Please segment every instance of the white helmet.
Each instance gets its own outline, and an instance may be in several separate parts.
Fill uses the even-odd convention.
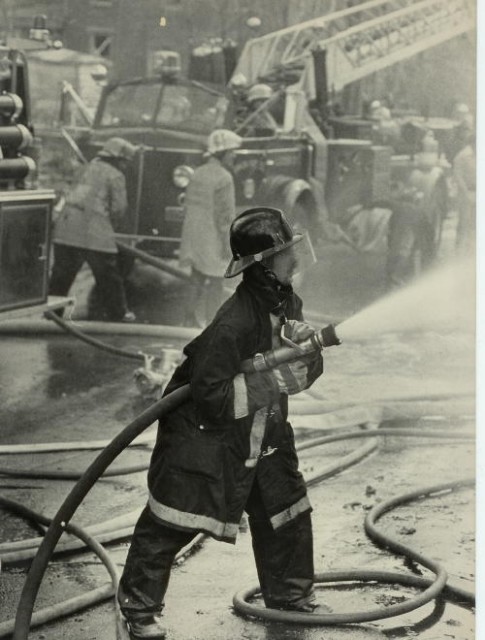
[[[270,98],[273,94],[273,90],[269,85],[263,84],[256,84],[249,89],[247,97],[247,101],[250,103],[256,100],[266,100]]]
[[[104,144],[103,148],[99,152],[97,156],[123,159],[131,161],[134,157],[139,148],[138,146],[132,144],[123,138],[117,137],[112,137]]]
[[[242,138],[232,131],[225,129],[216,129],[208,136],[207,147],[209,154],[214,154],[220,152],[236,149],[240,147],[242,143]]]

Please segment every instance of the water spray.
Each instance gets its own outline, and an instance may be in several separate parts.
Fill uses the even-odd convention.
[[[392,332],[443,331],[457,330],[470,333],[475,332],[475,283],[476,277],[474,260],[453,260],[444,266],[432,270],[412,284],[389,294],[337,325],[339,337],[343,340],[360,340]]]
[[[454,261],[443,267],[432,271],[412,285],[392,293],[338,324],[330,324],[322,329],[315,331],[314,335],[292,347],[285,346],[265,353],[258,353],[253,358],[242,363],[242,372],[247,373],[271,369],[283,363],[296,360],[325,348],[353,340],[360,340],[392,332],[406,332],[432,330],[459,330],[473,333],[475,326],[475,271],[473,262],[469,260]]]

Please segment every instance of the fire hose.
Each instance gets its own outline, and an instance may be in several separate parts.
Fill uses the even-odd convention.
[[[84,528],[70,522],[66,527],[66,531],[74,534],[78,539],[78,547],[84,544],[98,556],[108,570],[112,583],[104,585],[82,595],[73,597],[67,600],[34,613],[32,617],[32,623],[36,626],[55,620],[61,616],[65,616],[106,600],[112,597],[116,591],[119,578],[119,571],[108,553],[101,544],[98,536],[94,537]],[[0,505],[27,519],[37,523],[47,525],[51,524],[51,519],[12,500],[0,496]],[[203,536],[199,534],[183,549],[177,555],[175,560],[179,560],[190,554],[194,548],[199,544]],[[0,622],[0,638],[12,634],[12,626],[11,621]],[[26,559],[27,555],[23,558],[16,557],[15,561]]]
[[[366,520],[366,530],[369,537],[385,548],[393,550],[417,561],[415,552],[378,531],[375,523],[381,515],[400,505],[413,500],[471,484],[473,481],[460,481],[455,483],[419,489],[411,494],[397,497],[373,507]],[[417,588],[434,588],[427,595],[440,592],[431,580],[407,574],[399,574],[380,571],[347,571],[316,574],[315,579],[316,583],[327,583],[344,582],[349,583],[364,582],[395,583]],[[111,598],[114,593],[114,585],[106,585],[88,593],[41,610],[33,615],[32,624],[37,626]],[[270,610],[266,617],[266,611],[247,603],[247,599],[258,592],[257,587],[239,593],[234,596],[234,605],[241,613],[280,621],[319,624],[333,624],[328,617],[323,621],[313,614],[309,621],[296,615]],[[361,448],[307,480],[308,487],[324,478],[334,475],[369,454],[372,449]],[[449,599],[458,600],[459,604],[472,604],[474,599],[473,594],[446,583],[442,593]],[[98,533],[99,525],[85,529],[100,542],[118,540],[131,535],[133,526],[127,531],[116,529],[111,535]],[[0,498],[0,503],[27,518],[44,522],[49,520],[14,502]],[[31,548],[24,551],[2,554],[2,560],[4,564],[21,562],[33,557],[35,549]],[[362,436],[404,435],[425,436],[430,434],[417,434],[411,430],[394,429],[385,429],[371,432],[360,432]],[[82,547],[82,543],[74,540],[57,547],[55,551],[61,553]],[[0,638],[12,633],[13,621],[0,622]],[[298,446],[298,451],[323,444],[326,438],[318,438]],[[359,432],[352,432],[348,434],[328,437],[328,441],[344,440],[346,436],[353,437]],[[200,541],[204,537],[200,534],[189,548],[182,550],[181,556],[190,553],[195,543]],[[30,543],[26,540],[11,544],[11,548]],[[383,618],[382,610],[377,610],[376,619]],[[392,615],[400,615],[406,611],[399,609]],[[410,610],[419,606],[414,599]],[[134,521],[138,515],[133,512]],[[433,436],[438,437],[438,434],[433,432]],[[100,527],[105,528],[108,523]],[[115,518],[112,524],[116,525]]]
[[[407,496],[401,496],[376,506],[370,513],[366,521],[366,529],[369,537],[384,546],[417,561],[413,551],[403,545],[397,549],[392,546],[392,539],[379,533],[375,524],[380,515],[401,504],[449,488],[457,488],[467,483],[458,482],[447,485],[421,489]],[[378,571],[348,571],[342,572],[334,572],[316,575],[316,583],[344,581],[348,583],[363,582],[397,583],[418,588],[426,588],[434,585],[432,581],[406,574],[397,574]],[[62,615],[67,615],[108,599],[114,594],[114,586],[106,585],[90,592],[36,612],[32,619],[32,624],[36,626],[54,620]],[[307,441],[297,446],[298,451],[340,440],[390,435],[401,436],[417,436],[437,438],[454,438],[446,432],[417,433],[410,429],[374,429],[370,431],[351,432],[344,434],[336,434]],[[84,529],[86,535],[95,536],[98,543],[114,542],[130,536],[140,512],[135,511],[124,516]],[[323,479],[335,475],[370,454],[375,447],[367,445],[347,455],[307,478],[307,486],[313,486]],[[1,558],[4,565],[26,561],[34,556],[41,539],[38,538],[0,545]],[[254,588],[234,596],[235,607],[241,612],[264,617],[267,612],[247,603],[246,599],[255,594],[258,590]],[[12,501],[0,498],[0,504],[30,519],[44,523],[50,520]],[[462,603],[471,603],[474,595],[448,584],[444,587],[444,594],[451,599],[458,599]],[[56,546],[55,553],[63,553],[83,548],[83,537],[81,541],[69,540]],[[280,612],[270,611],[269,618],[294,622],[306,622],[298,617],[288,619]],[[0,622],[0,637],[10,634],[13,628],[13,621]],[[199,535],[190,546],[182,551],[180,555],[187,555],[204,536]],[[459,438],[471,439],[473,434],[460,434]],[[314,624],[321,624],[314,614],[310,621]],[[131,520],[131,525],[120,528],[120,518],[125,526]],[[383,618],[381,614],[377,612],[377,618]],[[324,624],[332,624],[327,618]],[[414,600],[412,608],[417,606]],[[381,540],[375,538],[381,535]]]
[[[464,486],[474,486],[474,479],[464,479],[456,482],[427,487],[389,500],[374,507],[366,517],[365,528],[367,535],[380,546],[405,556],[427,568],[437,576],[434,580],[419,578],[409,574],[375,571],[350,571],[332,572],[315,575],[315,583],[362,582],[373,582],[396,583],[425,589],[421,594],[404,602],[373,610],[348,613],[338,613],[316,614],[282,611],[271,609],[265,609],[249,603],[248,599],[259,592],[259,587],[253,587],[237,593],[232,600],[235,608],[242,613],[259,617],[266,620],[282,622],[296,622],[315,625],[330,625],[367,622],[375,620],[398,616],[418,608],[432,600],[442,593],[460,601],[473,605],[475,601],[474,594],[447,584],[447,575],[445,569],[438,563],[404,545],[387,534],[380,532],[376,526],[376,522],[382,515],[395,507],[429,495],[452,490]]]
[[[414,437],[418,435],[413,429],[406,429],[386,428],[373,431],[363,431],[347,432],[343,434],[334,434],[306,441],[298,446],[298,451],[344,440],[382,437],[387,436]],[[58,470],[38,469],[34,470],[28,469],[9,468],[0,466],[0,475],[21,478],[36,478],[62,480],[76,480],[82,478],[85,472]],[[106,470],[100,475],[99,479],[132,474],[147,470],[149,466],[148,461],[124,467],[118,467],[110,470]],[[438,430],[419,435],[426,438],[435,439],[474,440],[474,433],[465,432],[458,435]],[[324,478],[319,475],[316,480],[312,478],[307,481],[308,486]],[[341,462],[337,466],[342,469]]]
[[[91,337],[78,329],[71,323],[66,322],[53,311],[44,311],[44,316],[48,319],[53,321],[54,323],[67,332],[85,342],[95,347],[112,354],[133,359],[139,361],[144,361],[145,358],[142,352],[134,352],[116,347]]]
[[[189,398],[190,389],[187,385],[176,390],[151,406],[141,414],[113,439],[88,468],[69,494],[52,520],[33,561],[22,591],[17,612],[13,640],[25,640],[28,636],[34,603],[49,560],[58,541],[76,510],[91,488],[111,463],[131,442],[134,438],[155,421]],[[242,368],[244,372],[259,370],[285,362],[301,358],[302,354],[340,343],[332,325],[317,332],[309,339],[300,344],[300,350],[284,347],[268,354],[257,354],[253,359],[244,362]],[[435,597],[437,592],[442,590],[447,578],[440,574],[437,579],[438,585],[432,593],[427,589],[428,601]],[[346,621],[350,623],[351,619],[347,617]],[[419,606],[425,603],[420,602]]]

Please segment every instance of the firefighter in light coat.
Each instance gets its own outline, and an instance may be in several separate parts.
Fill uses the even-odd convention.
[[[235,292],[222,306],[209,326],[184,349],[185,360],[179,365],[165,391],[165,395],[190,382],[191,398],[161,419],[148,475],[149,500],[137,523],[118,592],[118,600],[134,639],[166,637],[161,613],[174,556],[200,532],[229,543],[235,542],[243,511],[248,513],[254,554],[264,601],[267,607],[308,612],[315,611],[313,583],[314,577],[311,507],[302,475],[299,470],[292,427],[288,421],[288,396],[308,388],[323,371],[321,351],[270,370],[244,374],[240,372],[242,361],[259,353],[281,346],[288,339],[298,342],[309,337],[314,330],[303,321],[301,299],[293,292],[291,281],[298,262],[297,248],[304,245],[303,236],[294,234],[281,211],[265,207],[248,210],[238,216],[231,227],[232,258],[225,277],[243,276]]]
[[[187,188],[185,203],[185,216],[182,234],[180,253],[180,265],[191,267],[192,286],[185,319],[186,326],[204,326],[212,320],[223,299],[223,274],[229,255],[227,239],[230,226],[236,214],[234,181],[229,169],[233,164],[234,150],[240,147],[242,140],[238,135],[228,130],[220,129],[212,132],[208,139],[208,151],[209,157],[206,163],[196,169]]]

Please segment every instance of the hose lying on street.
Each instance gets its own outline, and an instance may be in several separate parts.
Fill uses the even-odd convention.
[[[5,467],[0,467],[0,475],[19,478],[36,478],[62,480],[77,480],[83,477],[85,471],[50,470],[34,469],[36,470],[7,468]],[[104,471],[99,478],[105,478],[131,474],[148,470],[149,461],[128,466],[116,468]]]
[[[95,535],[99,542],[105,543],[129,537],[139,516],[141,510],[139,509],[100,524],[84,527],[91,535]],[[26,561],[34,557],[42,540],[41,536],[14,542],[0,544],[0,560],[4,565]],[[363,459],[375,450],[376,442],[371,442],[342,457],[307,479],[307,485],[312,485],[325,478],[340,472]],[[52,554],[81,549],[83,544],[76,539],[70,540],[61,540],[55,548]],[[340,439],[345,439],[343,435]]]
[[[119,578],[119,571],[108,553],[100,543],[99,539],[94,537],[83,528],[73,523],[68,523],[65,528],[69,533],[73,533],[83,543],[97,555],[107,569],[111,578],[111,584],[107,584],[85,593],[37,611],[33,614],[31,622],[32,626],[38,626],[56,620],[61,617],[69,615],[112,598],[116,591]],[[51,519],[12,500],[0,496],[0,505],[29,520],[46,525],[51,524]],[[200,544],[204,536],[200,534],[177,554],[176,561],[190,554],[196,546]],[[0,638],[11,635],[14,629],[15,620],[11,619],[0,623]]]
[[[385,435],[420,437],[435,439],[458,439],[473,440],[475,436],[470,432],[463,432],[459,434],[450,433],[446,431],[431,431],[419,434],[411,429],[380,429],[376,431],[360,431],[341,434],[335,434],[311,440],[299,445],[298,450],[302,450],[307,448],[353,438],[371,438]],[[0,465],[0,475],[21,478],[35,478],[65,480],[76,480],[82,478],[85,472],[81,471],[36,469],[36,470],[2,467]],[[99,479],[136,473],[147,470],[149,465],[149,460],[144,462],[122,467],[106,470],[99,476]]]
[[[85,333],[92,335],[125,336],[136,337],[140,336],[162,338],[168,340],[191,340],[200,334],[201,329],[168,325],[154,325],[117,322],[105,322],[90,320],[75,320],[75,327]],[[60,334],[64,329],[44,318],[39,320],[18,318],[20,319],[2,320],[0,324],[0,335],[7,335],[24,336],[33,335],[37,337],[43,335]]]
[[[29,454],[48,453],[62,451],[72,451],[95,450],[103,449],[109,444],[110,440],[90,440],[85,441],[75,441],[40,443],[14,444],[8,444],[0,445],[0,455],[11,454]],[[149,434],[142,434],[128,446],[133,447],[144,447],[153,445],[154,437]]]
[[[131,511],[104,521],[84,526],[85,530],[92,536],[95,536],[99,541],[104,536],[123,530],[123,528],[133,527],[138,519],[142,509],[140,507]],[[3,560],[5,554],[33,548],[37,549],[42,540],[42,537],[37,536],[33,538],[29,538],[13,541],[8,541],[0,544],[0,559]],[[62,536],[60,543],[56,549],[62,544],[64,540],[67,542],[76,542],[77,538],[70,536]]]
[[[144,354],[140,352],[134,352],[119,348],[100,341],[90,336],[76,328],[72,322],[66,322],[53,311],[45,311],[44,315],[47,319],[51,320],[65,331],[78,338],[84,342],[99,349],[112,354],[144,362],[145,358]]]
[[[385,513],[396,507],[418,499],[445,491],[450,491],[461,487],[474,485],[474,479],[464,479],[456,482],[426,487],[413,492],[396,497],[375,506],[368,514],[365,523],[365,529],[368,536],[382,547],[398,553],[432,571],[436,576],[434,581],[410,575],[390,572],[352,570],[319,574],[315,578],[315,583],[366,582],[378,582],[404,584],[425,589],[422,593],[404,602],[376,609],[349,613],[328,613],[324,614],[292,612],[269,609],[249,603],[249,599],[259,593],[260,587],[252,587],[236,593],[233,599],[234,608],[241,613],[266,620],[316,625],[331,625],[366,622],[398,616],[418,608],[434,599],[440,594],[456,599],[461,603],[473,606],[475,601],[474,594],[447,584],[447,573],[441,565],[380,531],[376,526],[377,520]]]
[[[106,567],[111,577],[111,584],[98,588],[87,593],[35,612],[32,617],[32,625],[40,625],[90,606],[111,597],[117,588],[119,573],[117,568],[110,556],[96,538],[87,533],[84,529],[73,523],[66,523],[65,530],[75,535],[96,554]],[[49,526],[53,520],[16,502],[0,496],[0,505],[16,513],[29,520]],[[8,620],[0,623],[0,638],[11,634],[14,628],[14,620]]]
[[[156,268],[184,281],[190,281],[191,278],[190,274],[169,264],[165,261],[139,249],[130,246],[118,240],[116,243],[118,248],[121,252],[134,258],[136,258]]]
[[[46,568],[57,542],[65,529],[65,523],[68,522],[87,493],[107,467],[136,436],[153,421],[172,409],[188,397],[189,387],[182,387],[150,407],[119,434],[90,466],[68,496],[51,523],[33,561],[23,589],[18,607],[13,639],[27,638],[35,599]],[[421,435],[411,430],[386,429],[381,431],[361,431],[352,433],[351,437],[370,437],[378,435],[401,435],[405,431],[414,436]],[[430,586],[425,591],[428,601],[436,596],[430,594],[444,590],[443,580],[440,575],[437,587]],[[350,434],[336,434],[317,439],[321,445],[325,440],[334,441],[344,438]],[[355,571],[347,575],[347,580],[355,580]],[[328,476],[330,472],[318,474],[319,478]],[[311,623],[318,623],[316,616],[311,618]],[[308,622],[297,617],[297,622]],[[307,442],[300,448],[308,448]],[[330,624],[326,618],[323,624]],[[344,616],[353,614],[337,614]],[[471,434],[466,434],[467,439]],[[294,614],[300,616],[306,614]],[[392,581],[396,581],[394,576]]]

